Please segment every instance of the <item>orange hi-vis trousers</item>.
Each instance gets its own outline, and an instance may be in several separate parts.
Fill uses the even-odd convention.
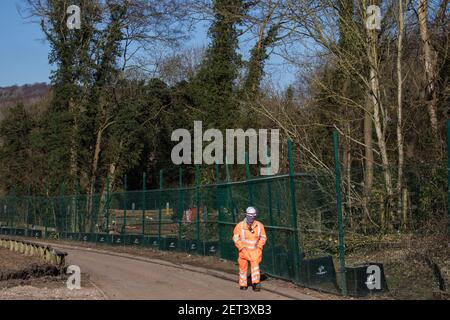
[[[248,265],[250,262],[252,280],[252,284],[258,284],[260,281],[260,272],[259,265],[262,260],[262,251],[267,239],[267,237],[264,226],[261,222],[255,221],[253,223],[250,227],[245,220],[236,225],[234,231],[233,240],[239,252],[238,260],[239,268],[239,286],[243,287],[247,287],[247,281]]]

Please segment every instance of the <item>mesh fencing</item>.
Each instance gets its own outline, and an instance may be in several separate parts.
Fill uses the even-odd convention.
[[[26,235],[36,237],[59,238],[116,245],[140,245],[154,247],[164,250],[177,250],[204,255],[216,255],[224,259],[236,261],[237,251],[232,240],[233,230],[236,224],[244,219],[244,209],[249,206],[256,206],[261,214],[257,217],[265,226],[268,236],[263,256],[262,269],[267,274],[307,285],[337,292],[338,288],[334,285],[327,287],[311,280],[311,271],[301,264],[309,258],[329,256],[336,260],[338,250],[336,240],[337,224],[334,194],[333,176],[302,174],[292,176],[284,175],[258,178],[237,182],[228,182],[190,187],[108,193],[88,195],[63,195],[56,197],[40,197],[36,196],[22,197],[11,196],[0,200],[0,218],[1,232],[16,235]]]
[[[345,253],[344,257],[343,233],[339,221],[335,172],[321,171],[255,178],[234,182],[221,182],[209,185],[84,195],[78,194],[53,197],[11,195],[0,199],[0,233],[22,236],[69,239],[115,245],[135,245],[207,255],[214,255],[230,261],[237,261],[237,251],[232,240],[233,230],[237,223],[243,220],[245,207],[256,206],[259,210],[258,220],[264,224],[268,235],[268,240],[264,249],[261,269],[263,273],[327,292],[339,293],[344,292],[344,286],[351,285],[358,270],[352,267],[376,261],[384,263],[386,276],[391,283],[414,283],[402,271],[405,266],[392,262],[396,256],[408,259],[414,252],[411,248],[410,235],[418,234],[426,218],[445,217],[448,211],[448,190],[444,165],[437,165],[430,167],[405,168],[405,182],[400,193],[394,190],[393,201],[388,201],[384,187],[383,171],[375,170],[371,199],[365,201],[363,185],[364,173],[353,169],[350,180],[346,171],[342,173],[342,205],[345,220]],[[436,260],[441,255],[445,263],[445,252],[436,247]],[[411,268],[408,274],[424,273],[423,268]],[[403,199],[403,211],[396,208],[398,199]],[[346,273],[340,268],[343,259]]]
[[[348,282],[351,283],[351,277],[357,277],[358,266],[378,264],[382,268],[385,288],[394,297],[404,299],[436,299],[436,292],[445,291],[443,283],[449,283],[450,279],[448,272],[450,265],[448,244],[450,232],[450,225],[448,176],[445,163],[409,163],[404,167],[401,188],[398,188],[398,167],[393,166],[388,169],[392,179],[392,190],[390,195],[386,188],[385,171],[380,167],[375,167],[373,173],[373,181],[369,196],[365,192],[364,171],[353,168],[349,171],[344,170],[342,174],[343,182],[343,207],[345,215],[345,256]],[[361,289],[352,284],[348,291],[357,292]]]

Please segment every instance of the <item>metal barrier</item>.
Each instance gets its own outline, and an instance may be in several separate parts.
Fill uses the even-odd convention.
[[[217,165],[215,183],[202,184],[202,167],[195,165],[195,185],[187,186],[183,181],[186,176],[193,178],[193,172],[186,174],[179,168],[178,186],[164,187],[163,171],[160,172],[160,189],[148,190],[144,172],[142,190],[127,190],[127,175],[123,179],[123,188],[111,193],[108,187],[98,193],[82,194],[77,183],[68,196],[62,188],[59,196],[41,193],[19,196],[13,193],[0,198],[0,235],[40,238],[56,240],[61,239],[115,245],[135,245],[169,251],[176,250],[203,255],[216,255],[223,259],[235,261],[238,254],[232,240],[233,228],[244,218],[243,211],[250,205],[259,208],[258,220],[264,223],[268,236],[261,267],[265,274],[289,280],[301,285],[335,293],[347,294],[347,268],[366,264],[368,259],[378,259],[382,236],[391,236],[395,239],[415,233],[428,221],[448,215],[450,222],[450,189],[446,180],[450,181],[450,152],[447,169],[442,163],[406,166],[404,189],[393,195],[387,195],[383,181],[384,168],[374,168],[373,195],[366,197],[363,183],[364,173],[362,169],[342,166],[339,157],[339,140],[336,130],[333,136],[334,171],[330,163],[327,167],[299,172],[294,171],[292,140],[287,145],[289,170],[287,174],[259,177],[252,176],[249,161],[246,157],[246,178],[240,181],[230,181],[230,165]],[[401,199],[403,204],[394,204],[393,199]],[[450,125],[449,121],[448,138],[450,151]],[[387,267],[387,274],[393,270]],[[209,177],[213,168],[209,167]]]
[[[22,254],[26,256],[37,256],[44,260],[45,262],[56,266],[61,269],[65,267],[67,253],[53,248],[51,246],[40,244],[18,239],[13,238],[9,237],[0,236],[0,247],[15,252]]]

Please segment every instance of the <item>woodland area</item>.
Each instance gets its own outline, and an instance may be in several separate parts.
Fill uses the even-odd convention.
[[[32,107],[19,104],[10,108],[0,123],[0,189],[3,195],[12,194],[57,195],[63,183],[66,194],[73,194],[76,184],[84,194],[123,190],[123,175],[128,174],[128,189],[140,189],[142,172],[147,172],[149,187],[157,188],[160,168],[165,170],[168,184],[177,184],[177,168],[171,163],[172,131],[179,128],[192,129],[194,120],[202,120],[204,128],[279,128],[284,141],[291,137],[295,145],[295,172],[320,170],[334,176],[331,130],[336,129],[340,134],[346,223],[350,230],[381,232],[410,230],[435,217],[445,217],[447,213],[447,170],[446,123],[449,116],[449,16],[448,0],[215,0],[211,1],[183,0],[146,1],[140,0],[25,0],[21,8],[25,16],[38,24],[51,47],[49,62],[53,67],[50,96]],[[296,81],[280,89],[273,81],[273,68],[267,66],[274,58],[283,60],[283,67],[296,70]],[[66,29],[67,7],[76,3],[82,10],[82,30]],[[195,26],[202,23],[209,25],[207,47],[188,47],[184,44],[197,34]],[[368,5],[379,5],[382,15],[381,30],[366,28]],[[214,182],[214,168],[204,168],[202,183]],[[282,147],[281,172],[287,172],[286,143]],[[246,176],[236,168],[233,179],[241,179]]]

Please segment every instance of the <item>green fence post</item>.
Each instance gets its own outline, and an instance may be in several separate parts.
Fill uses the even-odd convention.
[[[55,196],[51,198],[51,202],[53,215],[53,227],[55,230],[55,234],[56,232],[59,236],[62,230],[61,226],[58,220],[60,220],[60,218],[58,218],[58,207],[57,202],[59,197],[56,194]]]
[[[196,222],[196,230],[197,246],[199,246],[200,240],[200,186],[201,180],[200,173],[200,169],[199,165],[195,165],[196,174],[195,172],[196,190],[196,215],[197,213]]]
[[[293,142],[290,138],[288,141],[288,153],[289,169],[289,173],[291,201],[292,219],[292,223],[294,230],[294,267],[295,277],[296,281],[300,281],[299,270],[301,270],[301,264],[302,262],[300,258],[300,247],[301,249],[300,240],[299,229],[297,213],[296,198],[296,192],[294,171],[293,154]]]
[[[216,183],[220,183],[220,168],[218,163],[217,162],[215,166],[216,168]]]
[[[181,245],[182,231],[182,225],[183,217],[184,205],[183,186],[183,171],[181,167],[179,167],[179,197],[178,204],[179,202],[178,224],[179,222],[178,231],[178,243],[179,247]]]
[[[447,163],[448,167],[447,169],[448,173],[448,186],[447,184],[448,192],[448,232],[450,235],[450,120],[447,120],[447,149],[448,159]]]
[[[47,216],[44,220],[44,233],[43,238],[48,238],[48,220]]]
[[[145,233],[145,219],[146,201],[146,190],[147,186],[146,181],[146,174],[147,173],[143,172],[142,179],[143,179],[142,184],[143,193],[142,204],[142,223],[142,239],[144,239]],[[143,240],[142,243],[144,242]]]
[[[67,217],[65,208],[64,195],[64,181],[61,186],[60,193],[60,215],[58,215],[62,218],[64,215],[64,220],[62,224],[61,223],[61,228],[63,232],[67,232]],[[61,214],[61,210],[63,210],[63,214]]]
[[[225,248],[225,244],[228,240],[225,234],[226,226],[226,225],[222,223],[225,221],[224,214],[224,210],[225,203],[223,197],[226,190],[223,188],[221,188],[217,190],[218,194],[217,195],[218,217],[217,226],[218,230],[219,248],[219,254],[220,258],[225,258],[225,254],[226,250]]]
[[[78,178],[75,187],[75,218],[76,216],[75,222],[76,228],[77,226],[78,233],[84,232],[84,229],[83,231],[81,225],[82,223],[81,218],[79,214],[78,206],[79,202],[79,198],[80,182]]]
[[[268,198],[269,220],[270,226],[274,226],[273,213],[273,206],[272,201],[273,203],[272,194],[272,180],[268,180],[267,182]],[[270,239],[271,247],[272,267],[272,271],[275,275],[276,270],[275,251],[275,240],[272,234],[269,238]]]
[[[159,190],[160,188],[159,195],[159,209],[158,228],[158,238],[159,244],[161,240],[162,226],[162,203],[161,205],[162,199],[162,191],[164,186],[163,183],[163,170],[160,170],[160,175],[159,179],[160,185]]]
[[[46,191],[45,196],[46,194],[45,200],[46,214],[44,223],[45,231],[45,238],[48,238],[48,232],[47,234],[48,228],[48,224],[49,216],[51,211],[49,210],[50,204],[50,199],[48,183],[47,181],[46,186]]]
[[[127,174],[124,174],[124,184],[123,189],[124,187],[123,200],[123,222],[122,233],[125,234],[126,234],[127,219]]]
[[[225,167],[226,173],[227,191],[227,198],[229,202],[231,201],[231,210],[232,215],[233,223],[236,223],[236,217],[235,213],[233,197],[232,196],[232,192],[230,184],[231,179],[230,174],[229,165],[226,158]]]
[[[245,152],[245,157],[246,173],[246,179],[251,179],[251,174],[249,160],[249,156],[248,152]]]
[[[228,162],[225,163],[226,177],[226,181],[229,182],[230,182],[231,176],[230,178],[230,173],[229,166]]]
[[[109,209],[110,185],[110,181],[109,174],[106,178],[106,194],[105,209],[106,227],[105,229],[107,234],[109,234]]]
[[[6,213],[8,222],[8,227],[12,228],[12,223],[11,206],[11,193],[12,195],[11,191],[8,195],[7,202]]]
[[[9,191],[7,201],[7,206],[6,211],[7,213],[8,227],[12,228],[12,217],[11,213],[12,193],[10,189]]]
[[[336,180],[335,178],[336,186],[336,191],[337,209],[339,230],[339,256],[340,268],[341,280],[342,294],[347,295],[346,267],[345,258],[345,247],[344,228],[342,206],[341,180],[341,172],[339,154],[339,140],[338,133],[334,129],[333,134],[334,157],[335,163],[335,170]]]
[[[17,190],[15,185],[14,184],[13,191],[12,199],[11,212],[11,226],[12,228],[16,228],[17,227],[16,222],[16,217],[17,213],[16,206],[16,190]],[[14,233],[15,235],[15,232]]]
[[[31,185],[28,185],[27,194],[27,203],[26,220],[26,231],[25,236],[28,236],[29,230],[29,224],[30,210],[31,192]]]
[[[251,175],[249,159],[249,155],[248,152],[245,152],[245,156],[246,172],[246,176],[248,188],[249,196],[249,206],[253,206],[254,203],[253,194],[252,182],[250,181],[252,177]]]
[[[98,231],[96,227],[97,219],[96,214],[94,210],[95,187],[95,177],[93,177],[91,185],[91,189],[92,191],[93,192],[89,193],[90,199],[87,195],[86,200],[86,206],[87,214],[90,219],[90,232],[91,234],[95,234],[95,239],[97,239],[97,237]]]
[[[274,226],[273,211],[273,202],[272,183],[272,179],[268,180],[267,179],[268,200],[269,218],[269,222],[270,226]],[[273,235],[270,235],[271,250],[272,264],[272,271],[275,275],[276,271],[276,267],[275,250],[275,240]],[[268,155],[266,151],[265,155],[267,163],[269,163]]]
[[[4,206],[5,214],[7,222],[7,226],[11,228],[11,221],[9,212],[10,198],[10,193],[7,194],[5,201],[6,204]]]

